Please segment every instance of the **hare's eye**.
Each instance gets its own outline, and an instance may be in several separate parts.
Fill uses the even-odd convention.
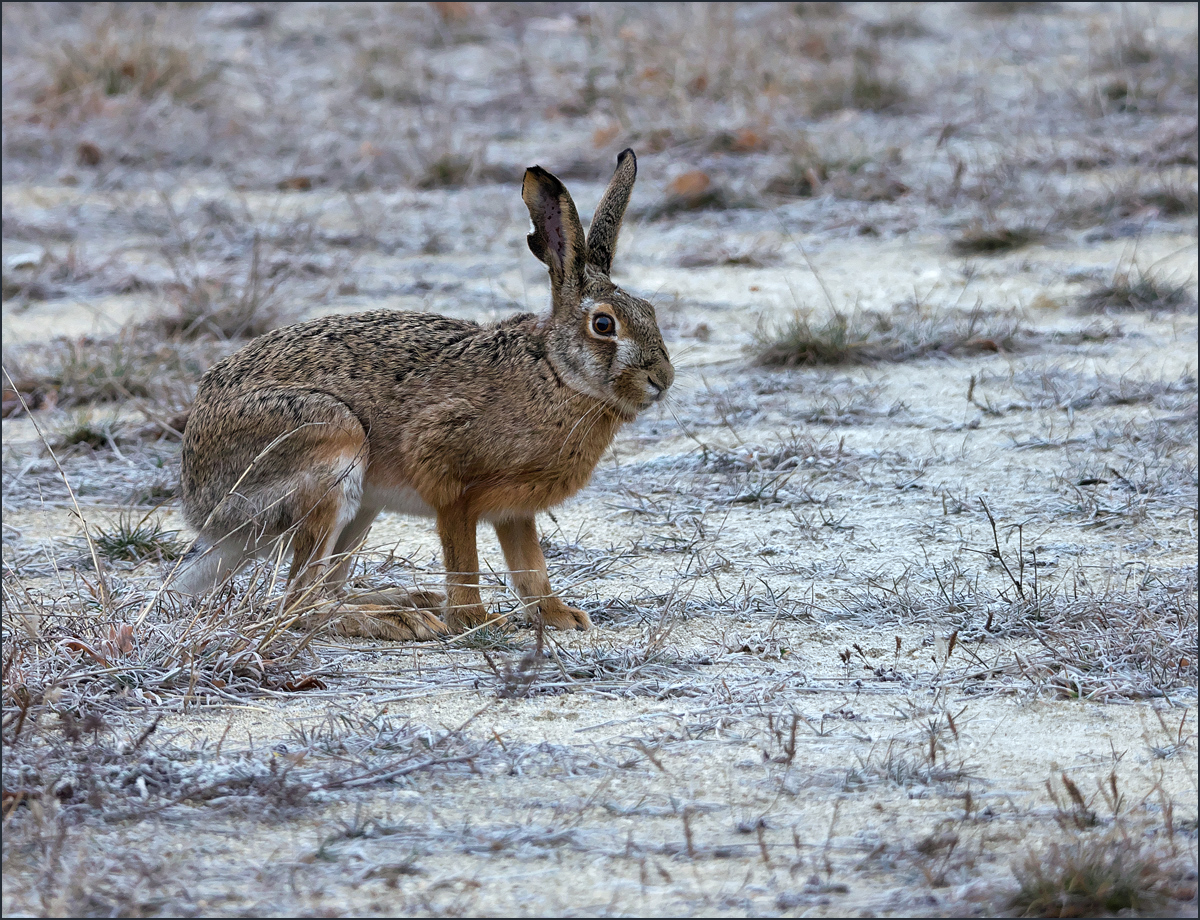
[[[593,331],[598,335],[608,337],[616,335],[616,322],[614,318],[608,314],[604,313],[598,313],[593,316],[591,323]]]

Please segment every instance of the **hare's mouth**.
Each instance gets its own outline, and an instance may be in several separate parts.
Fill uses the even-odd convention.
[[[646,392],[639,406],[639,411],[645,410],[655,403],[661,400],[667,388],[651,380],[647,381]]]

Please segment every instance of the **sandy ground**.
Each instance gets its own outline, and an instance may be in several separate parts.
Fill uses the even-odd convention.
[[[1097,614],[1130,598],[1177,598],[1195,633],[1196,311],[1080,315],[1078,297],[1133,263],[1196,292],[1195,214],[1131,235],[1060,231],[1011,253],[964,257],[948,248],[948,218],[902,202],[877,204],[804,202],[631,219],[623,232],[614,280],[653,300],[678,373],[670,400],[623,430],[584,493],[540,520],[555,587],[593,615],[593,631],[549,636],[546,654],[515,692],[503,681],[535,639],[525,625],[485,649],[470,643],[395,644],[318,638],[315,689],[238,694],[129,692],[119,697],[129,736],[160,715],[150,746],[187,769],[224,776],[280,768],[306,778],[295,802],[251,794],[182,798],[133,781],[126,811],[90,811],[57,793],[11,808],[6,771],[6,825],[26,836],[5,850],[5,915],[116,911],[141,915],[616,914],[958,915],[1003,912],[1017,865],[1052,846],[1119,833],[1171,846],[1190,869],[1194,913],[1197,793],[1194,658],[1172,684],[1103,644],[1104,629],[1055,633],[1058,613],[1093,597]],[[257,226],[303,217],[326,239],[355,231],[358,211],[371,208],[395,234],[438,232],[449,247],[332,250],[329,282],[290,309],[289,319],[381,307],[428,310],[485,321],[546,303],[545,274],[524,249],[525,215],[515,182],[437,190],[234,192],[207,177],[183,177],[168,192],[178,210],[233,197]],[[756,367],[757,341],[805,308],[817,321],[834,311],[889,310],[909,300],[933,310],[1015,316],[1028,334],[1019,347],[907,361],[786,368]],[[79,520],[28,415],[4,419],[6,608],[20,585],[61,598],[90,577]],[[119,252],[128,271],[165,274],[154,234],[92,217],[156,208],[156,196],[27,176],[4,183],[5,229],[82,216],[81,239],[93,255]],[[155,289],[4,301],[5,360],[54,336],[103,338],[157,314],[163,297]],[[104,528],[128,511],[132,492],[177,470],[177,445],[165,440],[113,451],[71,451],[63,462],[89,525]],[[371,532],[363,575],[437,584],[438,544],[430,522],[384,514]],[[469,756],[380,780],[388,731]],[[150,562],[113,568],[130,622],[168,569]],[[660,200],[676,166],[669,153],[645,156],[634,205]],[[488,602],[510,612],[494,535],[479,531]],[[325,789],[305,769],[371,763],[372,781]],[[681,267],[681,256],[713,247],[760,254],[759,263]],[[567,180],[586,220],[603,183]],[[187,531],[176,505],[150,511],[167,529]],[[143,420],[134,405],[98,407],[104,417]],[[11,240],[4,259],[33,244],[61,254],[63,243]],[[1075,190],[1118,183],[1116,170],[1081,179]],[[33,417],[52,431],[71,413],[45,408]],[[1195,187],[1195,166],[1167,171]],[[48,790],[71,770],[37,774]],[[852,227],[873,220],[884,232],[861,235]],[[513,140],[521,163],[540,155]],[[832,118],[849,131],[860,112]]]

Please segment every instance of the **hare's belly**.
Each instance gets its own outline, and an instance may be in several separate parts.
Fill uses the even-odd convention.
[[[424,501],[414,488],[403,486],[389,486],[369,485],[363,489],[362,505],[402,514],[432,518],[436,517],[436,510]]]

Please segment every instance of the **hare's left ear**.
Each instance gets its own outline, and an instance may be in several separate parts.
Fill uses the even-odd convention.
[[[539,166],[526,169],[521,195],[529,210],[532,227],[527,239],[529,247],[536,257],[547,265],[556,295],[563,288],[577,288],[582,280],[586,249],[586,242],[578,215],[570,195],[559,179]]]
[[[597,208],[587,235],[587,262],[606,276],[610,274],[613,259],[615,254],[620,226],[631,195],[637,172],[636,158],[631,148],[619,153],[617,168]]]

